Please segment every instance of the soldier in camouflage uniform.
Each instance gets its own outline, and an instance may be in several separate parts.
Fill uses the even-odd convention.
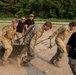
[[[51,40],[56,36],[55,43],[56,41],[57,48],[57,52],[56,53],[50,61],[50,63],[51,63],[56,66],[58,67],[62,67],[61,66],[59,62],[64,56],[66,53],[66,47],[64,43],[65,40],[68,39],[69,36],[75,31],[73,23],[70,23],[69,26],[63,26],[61,27],[49,37],[50,41],[50,45],[52,48],[51,44]]]
[[[16,28],[18,24],[18,20],[17,19],[13,19],[12,22],[12,24],[8,26],[5,26],[2,30],[2,32],[1,41],[5,49],[5,52],[3,56],[2,61],[3,65],[6,65],[8,62],[8,58],[10,55],[13,49],[12,46],[14,43],[14,39],[16,31]]]
[[[46,31],[52,28],[52,26],[51,22],[47,21],[48,22],[45,22],[43,26],[35,25],[31,25],[27,30],[25,34],[24,39],[25,50],[22,51],[20,57],[19,59],[18,57],[18,65],[20,68],[21,61],[25,61],[23,60],[26,59],[24,60],[30,62],[31,60],[32,59],[33,59],[35,55],[34,50],[34,49],[36,42],[38,39],[39,38],[41,37],[45,29],[45,31]],[[25,55],[25,51],[27,51],[27,56],[25,59],[24,55]]]

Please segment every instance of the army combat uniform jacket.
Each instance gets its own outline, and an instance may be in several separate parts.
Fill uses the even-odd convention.
[[[52,40],[52,37],[53,39],[56,35],[55,43],[56,41],[57,48],[57,52],[56,53],[51,60],[58,60],[58,61],[62,59],[63,57],[67,52],[66,51],[66,47],[64,43],[65,40],[70,37],[70,35],[75,31],[70,30],[70,27],[67,26],[63,26],[61,27],[49,37],[50,39],[51,40]],[[51,41],[50,41],[50,42],[51,42]]]
[[[32,25],[26,30],[25,34],[24,39],[25,48],[29,57],[31,54],[32,53],[34,53],[34,49],[37,39],[41,37],[44,31],[42,27],[43,26],[36,25]],[[25,52],[26,51],[22,51],[21,54],[24,54]]]
[[[55,32],[50,36],[50,39],[54,38],[56,35],[56,39],[58,39],[58,38],[64,41],[74,32],[72,31],[71,31],[69,26],[63,26],[61,27]]]
[[[2,30],[2,32],[1,41],[6,50],[4,54],[3,59],[4,61],[8,61],[7,60],[13,49],[11,43],[10,43],[12,39],[13,41],[15,36],[16,30],[15,28],[14,30],[12,25],[8,25],[10,26],[5,26]]]

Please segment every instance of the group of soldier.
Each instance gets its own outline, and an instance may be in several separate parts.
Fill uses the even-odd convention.
[[[31,22],[28,21],[30,20],[25,21],[25,17],[21,17],[21,21],[18,21],[15,17],[12,21],[12,24],[8,26],[5,26],[2,30],[2,34],[1,39],[0,39],[2,43],[5,48],[6,49],[2,59],[3,66],[4,64],[5,66],[8,62],[8,57],[10,56],[12,51],[13,51],[12,45],[14,45],[14,40],[15,36],[17,36],[19,40],[21,46],[21,44],[24,44],[25,45],[25,49],[22,50],[20,55],[19,55],[17,59],[18,67],[20,67],[23,65],[21,64],[26,64],[30,62],[35,56],[35,54],[34,50],[37,40],[41,37],[44,32],[45,31],[46,31],[52,28],[52,23],[50,21],[46,21],[43,25],[40,25],[42,26],[34,24],[34,19],[32,22],[32,26],[31,24],[30,26]],[[51,40],[55,37],[56,37],[55,40],[57,47],[57,51],[55,55],[53,57],[49,62],[57,67],[61,67],[60,62],[60,61],[64,56],[66,53],[67,55],[66,46],[64,42],[71,34],[75,32],[76,28],[76,22],[70,22],[68,26],[63,26],[61,27],[49,37],[47,38],[50,39],[50,48],[52,47],[51,42]],[[35,16],[33,14],[32,13],[30,16],[31,18]],[[20,26],[20,29],[19,26],[19,22],[21,25],[21,23],[25,26]],[[29,26],[27,23],[30,23]],[[27,51],[27,55],[26,57],[26,53]]]

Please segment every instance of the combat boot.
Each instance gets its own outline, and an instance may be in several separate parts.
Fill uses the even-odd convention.
[[[60,68],[62,66],[58,63],[60,62],[56,60],[50,60],[49,63],[54,65],[55,66]]]
[[[31,65],[31,63],[29,62],[22,62],[21,66],[22,65],[23,66],[30,67]]]
[[[58,60],[54,60],[53,63],[56,67],[60,68],[61,66]]]
[[[22,59],[21,66],[28,66],[29,68],[29,65],[30,59],[27,59],[27,57],[23,57]]]
[[[52,61],[56,60],[52,58],[49,62],[49,63],[54,65],[54,62]]]
[[[50,59],[49,63],[52,64],[54,64],[52,59],[51,61]]]

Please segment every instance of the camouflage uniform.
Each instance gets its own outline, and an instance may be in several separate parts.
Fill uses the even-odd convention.
[[[29,60],[29,61],[33,58],[35,54],[34,53],[34,49],[37,39],[41,37],[44,31],[42,27],[37,25],[33,25],[29,27],[25,34],[27,35],[24,37],[25,51],[24,49],[21,53],[21,56],[26,53],[24,52],[27,51],[27,56],[28,56],[27,60]]]
[[[56,41],[57,48],[57,52],[56,53],[50,61],[57,60],[57,61],[61,60],[66,52],[66,47],[64,43],[64,41],[74,32],[72,31],[71,31],[69,26],[63,26],[61,27],[55,32],[50,36],[50,40],[52,40],[52,37],[53,39],[56,35],[55,43]]]
[[[14,40],[15,35],[16,31],[17,30],[12,28],[14,27],[11,25],[7,26],[5,26],[2,31],[2,34],[1,39],[2,37],[1,41],[6,50],[5,51],[4,55],[2,59],[5,61],[7,61],[7,60],[11,53],[13,49],[11,44],[11,40]]]

